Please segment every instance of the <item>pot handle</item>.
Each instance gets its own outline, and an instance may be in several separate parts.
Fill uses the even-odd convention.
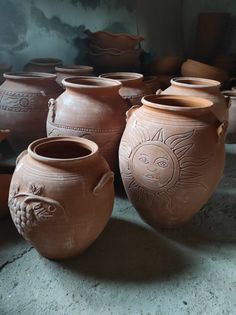
[[[158,89],[155,94],[158,95],[159,95],[164,91],[162,89]]]
[[[224,120],[219,126],[217,129],[218,141],[218,143],[220,143],[224,140],[226,133],[228,125],[228,121],[226,120]]]
[[[16,161],[16,166],[20,161],[27,153],[27,149],[26,149],[23,151],[17,156]]]
[[[114,178],[114,173],[111,171],[107,171],[101,178],[99,182],[93,190],[93,194],[96,196],[100,194],[102,191],[104,187],[107,183],[112,182],[113,184]]]
[[[51,121],[53,122],[55,121],[56,113],[56,100],[54,98],[50,98],[52,99],[49,99],[48,103],[48,107],[51,112]]]
[[[131,116],[132,116],[133,112],[137,110],[140,106],[141,105],[136,105],[132,106],[127,112],[126,110],[126,123]]]

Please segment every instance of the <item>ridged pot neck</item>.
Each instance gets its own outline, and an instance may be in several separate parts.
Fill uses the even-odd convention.
[[[211,111],[214,103],[212,101],[202,98],[189,96],[167,95],[149,95],[142,98],[142,104],[150,109],[154,109],[164,111],[167,113],[173,113],[181,115],[195,116],[199,116],[209,114],[213,115]]]
[[[30,157],[37,161],[48,165],[55,166],[68,166],[80,164],[92,159],[98,155],[98,147],[96,143],[90,140],[84,138],[76,137],[54,137],[38,139],[30,144],[27,151]]]
[[[48,81],[55,81],[56,79],[56,75],[54,74],[38,72],[8,72],[3,74],[4,78],[5,78],[8,80],[19,82],[23,82],[26,81],[31,83],[41,81],[41,82]]]
[[[113,73],[108,73],[102,74],[98,77],[103,78],[107,78],[117,80],[122,83],[122,84],[124,87],[129,86],[135,87],[140,85],[143,81],[143,75],[139,73],[125,72],[111,72]]]
[[[66,66],[59,66],[55,67],[55,70],[60,73],[66,73],[71,74],[84,73],[84,72],[88,73],[92,73],[93,71],[93,67],[81,65],[70,65]]]
[[[62,60],[55,58],[35,58],[33,59],[32,59],[28,62],[31,64],[39,66],[58,66],[62,64]]]
[[[104,96],[108,94],[112,94],[117,93],[118,95],[118,92],[122,85],[119,81],[110,79],[104,78],[85,76],[74,76],[76,77],[64,78],[62,81],[63,86],[68,90],[72,90],[79,93],[93,94]]]
[[[176,87],[194,89],[215,89],[219,90],[221,85],[222,84],[218,81],[209,79],[194,77],[176,77],[171,79],[171,85]]]

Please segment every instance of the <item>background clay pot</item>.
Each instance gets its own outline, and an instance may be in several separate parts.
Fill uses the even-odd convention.
[[[161,94],[166,95],[180,95],[195,96],[208,99],[214,103],[212,109],[214,113],[220,121],[228,120],[228,107],[227,103],[225,99],[222,95],[220,91],[220,82],[213,80],[191,77],[179,77],[171,79],[171,86],[162,92]]]
[[[169,55],[162,58],[158,59],[156,59],[151,65],[151,72],[157,75],[170,75],[175,74],[180,72],[180,69],[183,62],[183,60],[181,57],[173,55]]]
[[[143,82],[145,86],[145,91],[147,95],[150,94],[155,94],[158,89],[160,88],[160,84],[159,80],[157,76],[144,76],[143,81]]]
[[[25,149],[29,144],[31,142],[38,138],[45,137],[46,135],[46,121],[48,109],[48,100],[53,97],[57,97],[62,91],[61,87],[56,82],[56,75],[46,73],[8,73],[3,75],[6,79],[0,88],[0,114],[1,118],[0,125],[0,129],[10,128],[11,133],[8,139],[10,143],[16,152],[19,152]]]
[[[113,175],[103,157],[99,154],[97,145],[89,140],[76,137],[56,137],[37,140],[30,145],[27,153],[19,158],[18,164],[12,178],[9,196],[9,206],[12,218],[19,232],[25,239],[30,241],[33,245],[42,255],[52,259],[65,259],[79,254],[92,244],[102,231],[108,221],[111,214],[114,200]]]
[[[4,73],[11,71],[12,66],[9,64],[0,64],[0,83],[1,85],[4,81],[5,80],[3,76]]]
[[[65,66],[55,67],[57,77],[57,81],[62,87],[62,80],[67,77],[82,76],[88,76],[92,75],[93,71],[93,67],[81,65],[68,65],[70,66]]]
[[[127,114],[128,120],[121,142],[119,151],[120,169],[122,178],[127,195],[134,206],[147,223],[155,227],[159,226],[169,228],[177,226],[187,221],[203,206],[214,191],[224,169],[224,135],[227,123],[218,123],[211,111],[212,102],[204,99],[185,96],[148,95],[143,98],[143,106],[130,109]]]
[[[62,60],[55,58],[34,58],[36,59],[31,59],[24,67],[24,71],[31,72],[39,72],[50,73],[54,73],[56,72],[55,67],[62,66],[63,63]]]
[[[221,69],[211,66],[207,64],[190,59],[187,60],[187,61],[182,64],[181,71],[182,76],[187,77],[195,77],[206,78],[216,80],[222,83],[226,82],[228,79],[228,73],[224,71]]]
[[[101,74],[99,77],[112,79],[120,81],[122,83],[122,87],[121,87],[119,92],[121,96],[125,99],[129,107],[140,104],[141,106],[141,101],[142,97],[146,94],[146,86],[143,81],[143,75],[138,73],[128,72],[113,72],[115,73],[111,73]]]
[[[50,100],[49,105],[50,109],[48,114],[47,125],[47,132],[48,136],[56,136],[60,135],[67,136],[78,136],[87,138],[96,142],[99,146],[101,153],[108,162],[112,170],[116,170],[118,166],[118,149],[120,140],[125,124],[125,113],[128,108],[126,103],[119,94],[121,83],[117,81],[103,78],[89,77],[76,77],[72,78],[67,78],[62,81],[66,89],[64,93],[59,96],[57,100]]]
[[[222,91],[223,95],[230,98],[229,117],[229,125],[227,131],[226,143],[236,143],[236,91],[232,91],[230,90],[228,91]]]

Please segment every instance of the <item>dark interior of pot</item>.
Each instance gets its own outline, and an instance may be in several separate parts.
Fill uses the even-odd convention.
[[[201,85],[214,85],[215,83],[216,82],[205,79],[201,80],[193,79],[179,79],[175,81],[178,83],[187,84],[203,86]]]
[[[84,144],[72,141],[56,141],[52,142],[49,142],[43,143],[39,145],[35,148],[35,153],[39,155],[47,158],[62,159],[68,159],[79,158],[84,157],[90,155],[92,151],[85,146],[87,145]]]
[[[118,82],[110,80],[111,79],[99,78],[92,78],[90,77],[86,78],[80,77],[82,78],[67,78],[66,77],[65,82],[75,84],[89,86],[100,87],[115,86],[119,84]]]
[[[149,96],[145,97],[145,101],[151,102],[149,106],[152,106],[152,104],[161,105],[165,105],[171,107],[193,108],[199,109],[202,108],[207,108],[211,106],[212,102],[208,100],[200,98],[195,97],[191,97],[185,96],[184,98],[182,95],[179,99],[179,97],[171,96],[156,96],[152,95],[154,96]]]

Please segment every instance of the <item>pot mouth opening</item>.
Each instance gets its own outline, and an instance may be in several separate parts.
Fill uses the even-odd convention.
[[[157,108],[170,111],[170,110],[182,112],[190,111],[209,110],[213,106],[213,102],[209,100],[203,98],[188,96],[166,95],[149,95],[143,97],[142,100],[143,105],[146,105],[150,107]]]
[[[87,139],[82,138],[78,137],[53,137],[51,138],[45,138],[37,140],[30,144],[28,150],[30,155],[34,158],[38,160],[45,161],[69,161],[80,160],[88,157],[94,154],[98,150],[98,146],[93,142]]]
[[[105,73],[100,75],[99,77],[101,78],[105,78],[117,80],[121,82],[127,82],[135,80],[143,80],[143,75],[139,73],[125,72],[116,72],[112,73]]]
[[[65,78],[62,80],[62,84],[67,87],[76,88],[91,88],[95,89],[104,88],[121,87],[121,83],[119,81],[111,79],[105,78],[96,77],[86,76],[77,76],[73,77]]]
[[[58,64],[62,64],[62,60],[55,58],[36,58],[32,59],[28,62],[31,63],[39,65],[47,65]]]
[[[191,87],[197,88],[216,87],[218,87],[222,84],[218,81],[209,79],[194,77],[175,77],[171,79],[171,84],[182,87],[188,87],[193,88]]]
[[[54,74],[39,72],[7,72],[3,74],[4,78],[9,79],[19,80],[24,79],[55,79],[56,77],[56,75]]]

